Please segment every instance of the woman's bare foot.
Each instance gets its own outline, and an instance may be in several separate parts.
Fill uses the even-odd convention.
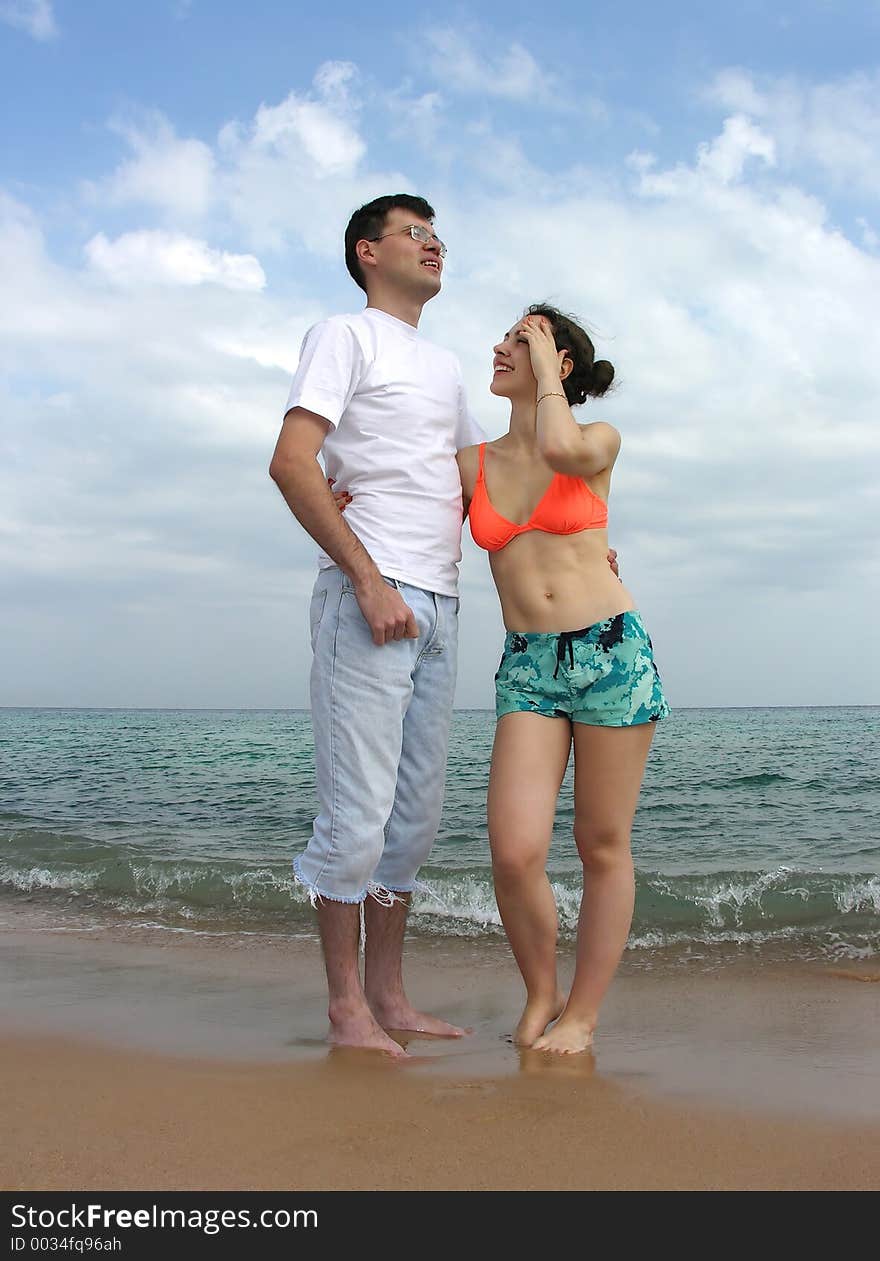
[[[576,1054],[588,1050],[592,1044],[595,1027],[595,1021],[563,1015],[549,1032],[538,1038],[533,1044],[534,1051],[548,1051],[563,1054]]]
[[[545,1031],[550,1023],[558,1018],[564,1007],[565,1001],[563,994],[558,994],[552,999],[529,999],[513,1034],[513,1040],[516,1045],[530,1048]]]
[[[396,1030],[447,1038],[460,1038],[470,1033],[470,1029],[459,1027],[423,1012],[419,1012],[404,1000],[403,1002],[391,1002],[384,1004],[372,1003],[372,1011],[378,1025],[385,1030]]]
[[[366,1005],[358,1005],[332,1004],[330,1010],[330,1029],[327,1040],[334,1046],[377,1050],[396,1057],[406,1056],[407,1052],[384,1031]]]

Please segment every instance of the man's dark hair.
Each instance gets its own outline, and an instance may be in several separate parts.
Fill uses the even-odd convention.
[[[393,194],[377,198],[361,207],[352,214],[345,232],[345,260],[347,268],[355,283],[366,292],[366,287],[361,267],[356,254],[356,245],[359,240],[377,238],[385,227],[388,213],[393,209],[400,208],[412,211],[417,217],[433,223],[435,211],[424,198],[407,194]]]

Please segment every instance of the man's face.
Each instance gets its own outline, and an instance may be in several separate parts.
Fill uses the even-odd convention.
[[[421,218],[405,208],[395,207],[387,215],[380,239],[372,243],[375,266],[363,268],[367,278],[374,276],[385,284],[399,288],[409,296],[424,302],[441,290],[443,262],[440,252],[440,245],[430,221]],[[411,224],[423,228],[430,238],[425,242],[414,239],[409,230]]]

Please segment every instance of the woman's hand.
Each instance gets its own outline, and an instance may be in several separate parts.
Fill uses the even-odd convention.
[[[352,496],[346,491],[337,491],[333,490],[335,479],[327,477],[327,480],[337,507],[340,513],[344,513],[345,509],[352,500]]]
[[[539,384],[560,386],[560,370],[565,353],[557,349],[549,321],[544,316],[525,316],[520,325],[520,333],[528,343],[532,370]]]

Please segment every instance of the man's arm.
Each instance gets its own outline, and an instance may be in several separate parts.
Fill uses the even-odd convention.
[[[462,489],[463,516],[467,518],[471,499],[472,499],[478,472],[479,454],[479,446],[468,446],[458,450],[456,457]]]
[[[419,633],[414,615],[397,590],[386,583],[368,552],[343,519],[317,460],[329,427],[328,421],[316,414],[298,406],[286,414],[270,465],[269,472],[295,517],[310,535],[352,581],[358,603],[377,645],[404,638],[417,638]]]

